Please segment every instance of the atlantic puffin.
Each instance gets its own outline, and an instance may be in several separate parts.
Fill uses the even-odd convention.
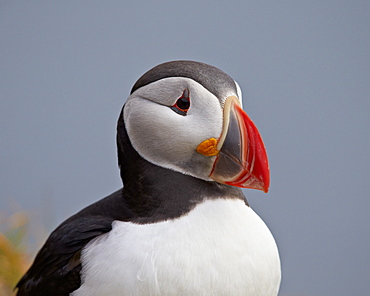
[[[192,61],[173,61],[158,65],[141,76],[134,85],[118,119],[117,132],[118,161],[123,188],[87,207],[65,221],[53,231],[37,255],[32,265],[16,286],[18,295],[124,296],[175,295],[278,295],[281,277],[279,253],[274,238],[266,225],[250,207],[241,189],[246,188],[268,191],[270,179],[268,159],[262,139],[256,127],[242,108],[242,94],[239,85],[228,75],[219,69],[203,63]]]

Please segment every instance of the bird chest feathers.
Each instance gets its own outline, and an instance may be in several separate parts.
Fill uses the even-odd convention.
[[[114,222],[112,231],[90,242],[82,252],[83,265],[82,274],[82,285],[71,296],[114,295],[228,295],[277,295],[280,278],[280,264],[276,244],[266,225],[242,200],[228,199],[207,200],[182,217],[153,224],[135,224],[128,222]]]

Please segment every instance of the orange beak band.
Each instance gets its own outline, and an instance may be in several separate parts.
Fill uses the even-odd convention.
[[[212,138],[208,139],[199,144],[196,150],[197,152],[206,156],[215,156],[220,152],[217,150],[217,146],[218,142],[215,138]]]
[[[218,140],[211,138],[204,141],[198,146],[197,151],[202,154],[208,156],[217,156],[214,162],[213,168],[210,175],[211,178],[220,183],[238,187],[256,189],[268,192],[270,180],[269,167],[267,155],[262,139],[256,127],[252,121],[239,105],[238,99],[234,96],[231,96],[226,99],[224,107],[224,118],[222,134]]]

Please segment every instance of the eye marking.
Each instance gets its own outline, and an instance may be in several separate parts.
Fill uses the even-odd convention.
[[[184,89],[183,93],[179,99],[178,99],[174,105],[170,107],[172,110],[181,115],[185,116],[190,107],[190,93],[188,89]]]

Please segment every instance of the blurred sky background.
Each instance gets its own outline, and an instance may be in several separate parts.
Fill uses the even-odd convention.
[[[249,202],[270,227],[277,241],[281,255],[283,275],[280,296],[370,295],[370,183],[369,179],[370,73],[370,1],[94,1],[0,1],[0,212],[9,213],[24,209],[30,213],[31,224],[44,223],[48,233],[69,216],[121,187],[116,156],[115,132],[117,118],[134,82],[146,71],[157,64],[175,59],[191,59],[211,64],[223,70],[238,81],[243,91],[244,108],[259,128],[269,154],[272,182],[268,195],[252,190],[244,190]]]

